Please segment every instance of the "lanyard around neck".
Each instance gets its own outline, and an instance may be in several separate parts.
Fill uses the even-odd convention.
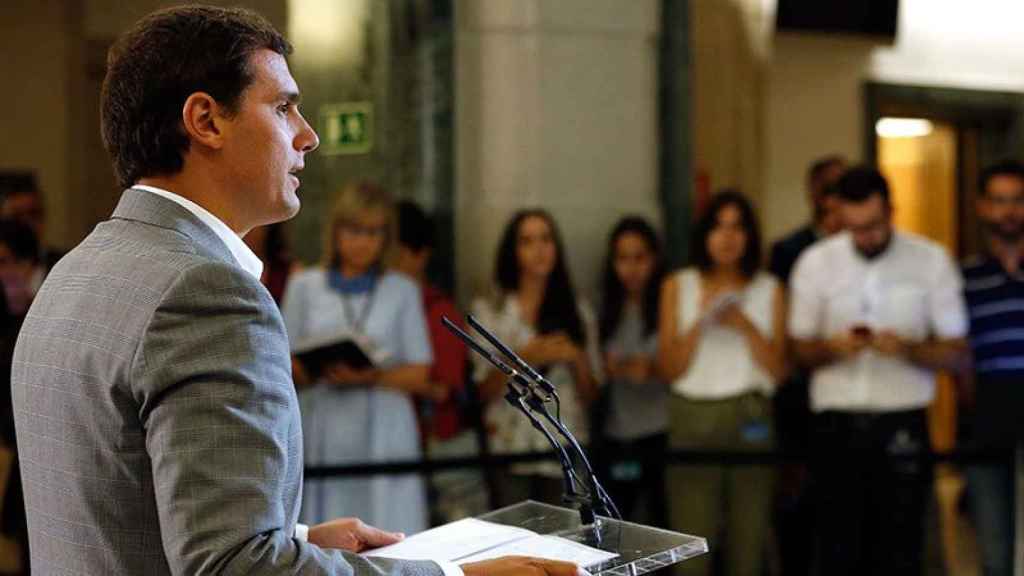
[[[342,309],[346,325],[356,333],[361,334],[365,333],[364,329],[375,300],[378,282],[375,278],[370,289],[366,296],[366,300],[357,318],[356,313],[352,310],[353,306],[349,294],[339,292],[338,294],[342,304]]]

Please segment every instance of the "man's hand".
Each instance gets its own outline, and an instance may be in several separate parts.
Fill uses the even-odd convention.
[[[830,353],[835,357],[842,360],[850,358],[858,354],[866,348],[870,342],[870,336],[865,337],[851,331],[838,334],[827,340],[826,344]]]
[[[890,331],[880,331],[874,335],[871,341],[871,346],[881,354],[886,356],[898,358],[904,358],[908,356],[910,351],[910,344],[898,335]]]
[[[322,548],[335,548],[358,553],[366,550],[397,543],[404,539],[404,534],[384,531],[366,524],[357,518],[343,518],[310,527],[308,535],[308,541]]]
[[[576,576],[588,574],[572,563],[519,556],[509,556],[492,560],[466,564],[460,566],[466,576]]]

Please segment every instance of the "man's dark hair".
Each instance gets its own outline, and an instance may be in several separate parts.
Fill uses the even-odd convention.
[[[822,157],[814,161],[809,168],[807,175],[808,180],[813,181],[819,179],[823,174],[827,170],[833,166],[839,164],[845,164],[846,160],[842,156],[834,154]]]
[[[435,243],[434,234],[434,225],[432,219],[414,202],[406,200],[398,203],[397,207],[399,230],[399,243],[415,252],[419,252],[425,249],[432,249]]]
[[[237,112],[241,95],[253,80],[249,56],[263,48],[285,56],[291,53],[291,45],[262,16],[244,9],[189,5],[160,10],[142,19],[113,45],[107,56],[107,71],[101,93],[101,127],[104,144],[112,159],[116,176],[121,186],[129,187],[143,177],[176,173],[182,169],[189,141],[181,125],[181,113],[185,100],[195,92],[207,92],[230,113]]]
[[[690,250],[690,259],[692,264],[705,272],[710,270],[715,265],[708,249],[708,238],[717,226],[720,213],[728,206],[735,206],[740,213],[741,224],[746,234],[746,242],[740,264],[741,273],[748,278],[752,278],[761,266],[761,239],[758,221],[750,202],[742,193],[734,189],[724,189],[714,195],[703,213],[695,225]]]
[[[0,224],[0,245],[7,246],[15,260],[21,261],[39,262],[40,251],[39,240],[31,228],[22,222],[11,219],[1,219]]]
[[[861,203],[878,194],[886,205],[890,205],[890,192],[888,184],[884,176],[875,168],[866,165],[862,165],[847,170],[836,185],[841,200],[852,203]]]
[[[983,196],[988,193],[988,186],[991,180],[998,176],[1006,176],[1015,177],[1024,183],[1024,164],[1014,159],[1004,159],[986,168],[979,176],[978,193]]]

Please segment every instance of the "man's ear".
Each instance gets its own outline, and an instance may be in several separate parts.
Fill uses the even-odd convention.
[[[188,97],[183,105],[182,114],[183,127],[190,141],[214,149],[220,149],[223,145],[224,134],[223,129],[224,111],[222,106],[210,95],[204,92],[195,92]]]

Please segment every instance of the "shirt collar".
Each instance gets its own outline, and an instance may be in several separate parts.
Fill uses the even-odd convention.
[[[1004,266],[1002,260],[990,251],[986,251],[982,256],[982,265],[1003,276],[1010,279],[1014,279],[1020,281],[1024,281],[1024,254],[1020,258],[1020,266],[1016,274],[1011,274]]]
[[[847,231],[840,232],[849,252],[853,255],[856,260],[867,265],[871,265],[891,259],[894,252],[897,247],[902,241],[902,235],[898,230],[892,229],[890,241],[883,251],[873,258],[869,258],[860,253],[855,244],[852,234]]]
[[[233,231],[221,220],[199,205],[182,196],[160,188],[146,185],[134,185],[132,188],[149,192],[174,202],[187,210],[194,215],[215,233],[227,247],[236,261],[245,271],[258,280],[262,277],[263,263],[244,242],[240,236]]]

